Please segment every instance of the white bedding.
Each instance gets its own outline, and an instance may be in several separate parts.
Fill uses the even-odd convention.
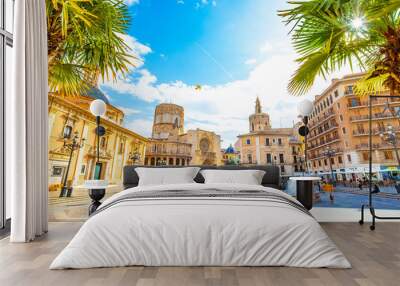
[[[156,266],[279,266],[349,268],[350,264],[313,217],[289,205],[259,199],[233,198],[159,198],[135,201],[124,201],[105,208],[109,204],[119,198],[132,192],[178,190],[202,190],[212,188],[223,190],[264,190],[295,200],[281,191],[260,186],[231,184],[195,184],[188,184],[157,186],[147,186],[132,188],[119,193],[108,199],[101,205],[105,209],[88,219],[68,245],[51,264],[50,269],[104,267],[135,265]]]

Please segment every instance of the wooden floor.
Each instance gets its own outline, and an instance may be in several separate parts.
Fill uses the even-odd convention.
[[[331,223],[321,224],[352,264],[353,268],[348,270],[332,269],[308,269],[277,267],[135,267],[81,270],[48,270],[48,266],[54,258],[68,242],[80,227],[81,223],[51,223],[48,235],[30,244],[9,244],[8,239],[0,241],[0,286],[35,285],[71,286],[102,285],[130,285],[143,286],[164,285],[168,286],[195,285],[203,286],[210,285],[242,286],[281,285],[376,285],[400,285],[400,223],[387,223],[379,222],[375,233],[369,230],[368,225],[360,226],[355,223]]]

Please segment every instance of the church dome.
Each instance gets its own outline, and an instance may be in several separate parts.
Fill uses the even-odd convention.
[[[110,104],[109,100],[106,96],[99,88],[95,87],[90,87],[90,89],[86,92],[85,96],[87,96],[94,99],[98,99],[103,100],[106,104]]]
[[[233,148],[231,144],[225,151],[225,154],[234,154],[235,152],[234,148]]]

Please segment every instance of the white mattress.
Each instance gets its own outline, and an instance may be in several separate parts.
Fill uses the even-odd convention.
[[[110,206],[87,220],[72,240],[51,264],[49,269],[105,267],[136,265],[155,266],[279,266],[349,268],[350,264],[314,218],[289,205],[257,199],[235,198],[171,198],[125,201]],[[279,190],[251,185],[213,184],[185,184],[131,188],[115,195],[104,202],[101,207],[106,206],[120,197],[132,192],[174,190],[202,190],[212,188],[231,190],[265,190],[295,200]]]

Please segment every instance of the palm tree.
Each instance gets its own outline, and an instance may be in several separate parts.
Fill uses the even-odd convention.
[[[96,80],[100,76],[104,79],[114,79],[118,73],[125,74],[132,62],[132,58],[129,47],[125,44],[121,36],[126,32],[130,19],[127,8],[122,0],[46,0],[48,31],[48,56],[49,84],[50,90],[61,95],[73,95],[85,92],[88,88],[88,78]]]
[[[356,84],[356,92],[363,95],[373,93],[385,89],[389,89],[392,95],[399,94],[400,90],[400,0],[304,0],[302,1],[289,1],[290,9],[279,11],[278,15],[283,17],[285,23],[291,27],[292,43],[299,56],[297,60],[299,66],[290,80],[288,87],[289,92],[296,95],[304,94],[311,88],[317,76],[321,75],[324,77],[348,64],[352,69],[356,65],[360,66],[367,74]]]

